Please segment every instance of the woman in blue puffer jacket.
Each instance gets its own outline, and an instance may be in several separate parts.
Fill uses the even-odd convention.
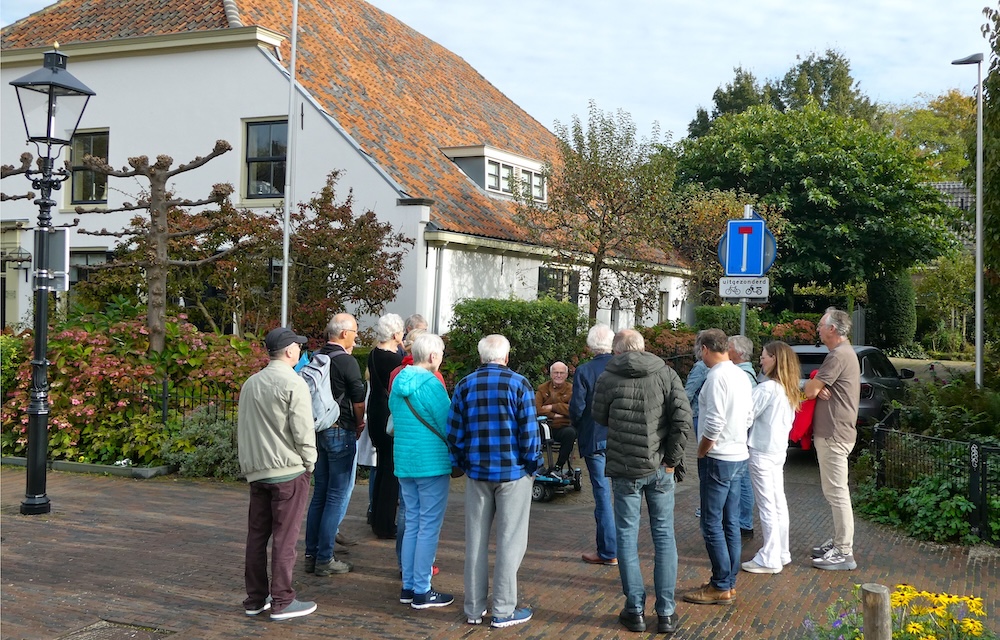
[[[442,361],[444,346],[440,336],[425,333],[416,337],[412,344],[413,365],[404,368],[393,378],[389,399],[389,408],[393,417],[395,468],[405,508],[405,531],[401,547],[402,584],[400,603],[410,603],[413,609],[447,606],[454,601],[453,595],[435,592],[431,587],[432,565],[435,556],[448,498],[452,466],[445,438],[446,420],[450,404],[447,392],[435,374]]]

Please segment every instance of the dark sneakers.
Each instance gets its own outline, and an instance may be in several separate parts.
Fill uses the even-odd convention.
[[[673,634],[677,629],[677,614],[676,613],[665,616],[658,616],[657,632],[663,634]]]
[[[428,608],[448,606],[454,602],[454,597],[450,594],[441,593],[431,590],[423,594],[414,594],[411,604],[411,608],[420,610]]]
[[[304,569],[306,573],[314,573],[316,564],[315,556],[306,555],[304,558]]]
[[[619,622],[630,631],[637,632],[642,632],[646,630],[646,625],[643,612],[630,612],[623,608],[618,617]]]
[[[270,596],[268,596],[262,604],[253,606],[246,606],[245,611],[246,615],[251,616],[255,616],[266,611],[270,609],[272,600]]]
[[[403,604],[409,604],[413,602],[414,597],[414,593],[412,589],[405,589],[401,589],[399,598],[399,602]]]

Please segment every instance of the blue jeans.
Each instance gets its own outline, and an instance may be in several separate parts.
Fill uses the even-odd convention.
[[[740,568],[742,545],[739,518],[741,481],[747,470],[747,461],[731,462],[706,456],[698,459],[701,500],[701,512],[700,525],[712,567],[711,585],[718,590],[729,590],[735,588],[736,578]]]
[[[617,545],[615,521],[615,515],[612,503],[611,480],[605,476],[606,460],[606,452],[602,450],[584,457],[592,487],[595,505],[594,514],[596,525],[596,539],[597,553],[602,559],[609,560],[617,557]]]
[[[619,567],[623,590],[626,600],[625,609],[631,612],[644,612],[646,593],[640,566],[637,541],[642,500],[644,495],[649,512],[650,530],[654,547],[654,586],[656,593],[655,611],[660,616],[672,615],[676,610],[675,591],[678,561],[674,528],[675,481],[672,473],[667,473],[661,465],[655,473],[638,479],[612,478]]]
[[[398,532],[398,537],[402,538],[401,553],[402,589],[411,589],[417,594],[427,593],[431,587],[432,566],[436,553],[441,528],[448,500],[450,481],[449,474],[424,478],[399,478],[400,490],[406,512],[405,518],[409,525],[406,530]]]
[[[751,478],[748,467],[744,472],[740,485],[740,517],[739,515],[740,528],[749,530],[753,529],[753,514],[755,502]]]
[[[306,523],[306,555],[314,557],[318,565],[328,563],[334,556],[334,543],[338,527],[346,512],[350,499],[355,477],[356,437],[354,433],[335,426],[316,434],[318,457],[313,475],[314,488]]]

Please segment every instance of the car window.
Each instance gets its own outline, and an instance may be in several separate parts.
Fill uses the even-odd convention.
[[[801,372],[801,378],[805,379],[809,378],[810,374],[821,366],[826,355],[825,353],[813,354],[801,354],[800,352],[799,356]]]
[[[882,352],[870,352],[866,357],[871,367],[872,373],[875,377],[886,378],[899,376],[894,366]]]

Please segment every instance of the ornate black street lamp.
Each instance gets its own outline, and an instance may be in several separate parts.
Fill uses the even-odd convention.
[[[32,384],[28,409],[27,466],[26,492],[20,508],[20,513],[28,515],[49,513],[51,508],[46,492],[46,476],[49,408],[47,371],[48,293],[53,288],[54,280],[49,270],[49,247],[52,228],[51,210],[56,203],[50,196],[70,175],[65,169],[53,170],[54,161],[60,154],[63,147],[71,142],[90,97],[96,94],[67,71],[67,56],[55,50],[44,53],[43,67],[10,83],[16,90],[28,140],[36,145],[40,169],[27,171],[27,177],[41,194],[34,202],[39,208],[38,225],[35,230],[34,319],[34,354],[32,362]]]

